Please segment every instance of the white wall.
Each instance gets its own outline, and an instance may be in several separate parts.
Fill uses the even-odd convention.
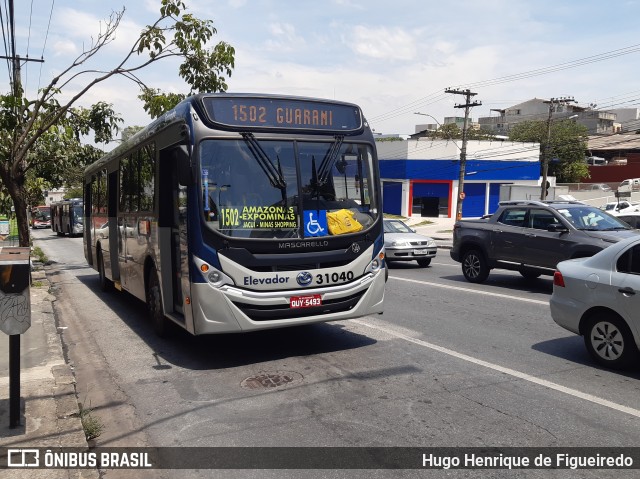
[[[376,146],[379,159],[385,160],[396,159],[419,160],[440,160],[444,159],[453,160],[460,158],[461,140],[445,140],[425,138],[421,138],[416,140],[377,142]],[[468,140],[466,160],[501,160],[508,161],[519,160],[538,161],[540,151],[538,143],[525,143],[506,141],[486,141]]]

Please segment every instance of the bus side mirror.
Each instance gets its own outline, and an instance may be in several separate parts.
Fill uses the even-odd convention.
[[[190,156],[186,145],[181,145],[174,148],[173,153],[177,166],[177,171],[178,181],[181,186],[187,186],[193,182],[192,173],[192,169],[191,165]]]

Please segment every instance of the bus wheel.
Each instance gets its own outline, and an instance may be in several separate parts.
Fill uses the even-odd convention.
[[[103,256],[101,250],[98,250],[97,257],[97,262],[99,278],[100,290],[107,292],[113,290],[113,284],[106,276]]]
[[[148,276],[146,296],[147,296],[147,306],[149,317],[152,322],[153,328],[157,336],[162,337],[166,337],[168,334],[170,325],[163,311],[163,306],[159,280],[155,267],[152,267]]]

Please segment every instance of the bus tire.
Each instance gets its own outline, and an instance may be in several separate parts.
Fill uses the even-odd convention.
[[[113,291],[113,282],[106,277],[103,255],[101,250],[98,250],[97,257],[97,262],[99,278],[100,289],[105,292]]]
[[[146,293],[147,299],[147,306],[148,312],[155,334],[160,337],[167,337],[169,332],[170,323],[164,314],[159,278],[155,267],[152,267],[149,272],[148,276]]]

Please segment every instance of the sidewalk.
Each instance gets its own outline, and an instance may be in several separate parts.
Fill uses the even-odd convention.
[[[65,361],[61,342],[56,327],[52,303],[56,298],[49,293],[49,284],[44,271],[32,271],[32,283],[30,291],[31,311],[31,327],[21,336],[20,355],[20,425],[15,428],[9,428],[9,336],[0,332],[0,447],[15,448],[27,448],[40,447],[44,448],[67,447],[88,448],[79,414],[74,377],[70,367]],[[99,478],[98,471],[87,469],[68,470],[60,469],[11,469],[1,472],[3,478],[55,479],[84,478]],[[6,457],[1,457],[2,463],[6,464]]]
[[[428,236],[434,239],[440,249],[451,249],[453,244],[453,226],[456,221],[455,218],[428,218],[416,216],[406,219],[405,223],[414,228],[419,233],[423,235]]]

